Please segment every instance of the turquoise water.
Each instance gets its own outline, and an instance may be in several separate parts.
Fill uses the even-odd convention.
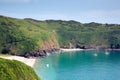
[[[39,59],[35,66],[35,69],[37,73],[42,79],[43,80],[120,80],[120,51],[105,51],[89,50],[90,51],[85,51],[71,52],[67,52],[59,54],[54,54],[49,56],[45,58]]]

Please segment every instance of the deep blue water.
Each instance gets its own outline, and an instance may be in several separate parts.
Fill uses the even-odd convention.
[[[49,56],[45,58],[39,59],[36,64],[34,68],[37,73],[41,78],[43,80],[120,80],[120,51],[105,51],[91,50],[87,50],[87,51],[69,52],[67,52],[59,54],[54,54]]]

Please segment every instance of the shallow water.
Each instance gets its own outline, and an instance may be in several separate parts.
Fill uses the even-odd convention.
[[[120,80],[120,51],[103,51],[93,50],[89,50],[87,51],[83,51],[71,52],[67,52],[59,54],[54,54],[49,56],[45,58],[39,59],[34,68],[37,73],[42,79],[43,80]]]

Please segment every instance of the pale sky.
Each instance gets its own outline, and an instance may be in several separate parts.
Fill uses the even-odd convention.
[[[120,24],[120,0],[0,0],[0,15],[2,15],[17,18],[31,18],[39,20],[46,20],[50,19],[61,20],[75,20],[84,23],[94,22],[103,23],[116,23]]]

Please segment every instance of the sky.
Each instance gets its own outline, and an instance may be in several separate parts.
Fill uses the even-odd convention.
[[[58,20],[73,20],[78,21],[82,23],[86,23],[93,22],[101,23],[120,24],[120,0],[0,0],[0,15],[2,15],[17,18],[31,18],[39,20],[47,20],[51,19]]]

